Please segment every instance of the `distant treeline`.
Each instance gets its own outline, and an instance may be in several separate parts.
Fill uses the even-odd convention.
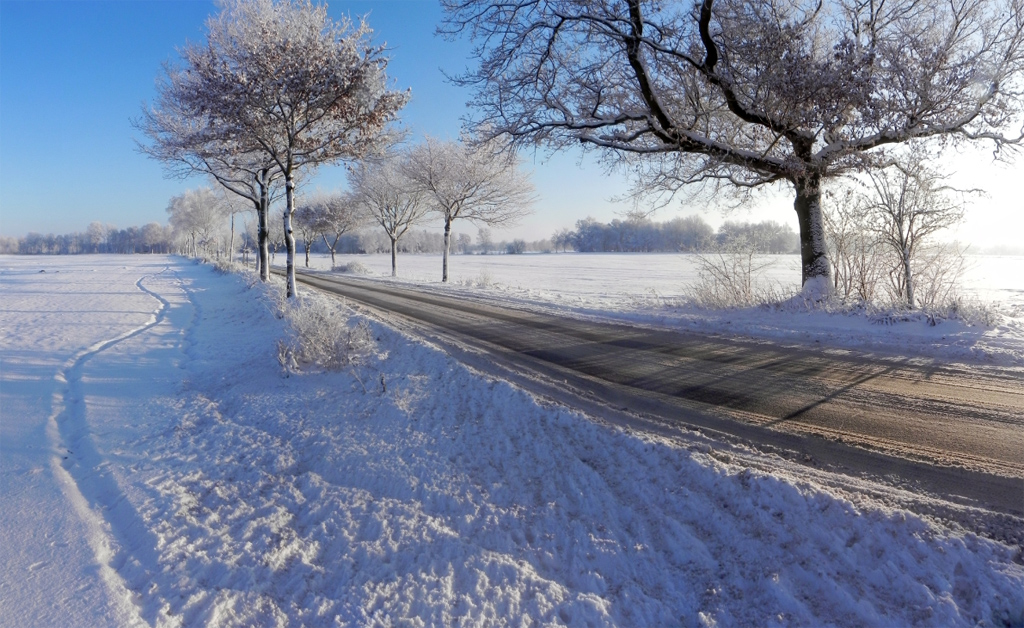
[[[798,252],[799,238],[790,226],[768,221],[755,223],[727,221],[716,231],[699,216],[686,216],[659,223],[646,219],[613,220],[609,223],[601,223],[590,217],[577,222],[574,230],[563,229],[552,235],[551,243],[555,250],[575,250],[581,252],[704,252],[720,248],[741,247],[763,253],[781,254]]]
[[[147,253],[169,253],[176,250],[173,240],[172,230],[168,227],[154,222],[141,227],[129,227],[121,230],[112,225],[104,225],[98,222],[90,223],[86,231],[59,235],[49,234],[30,233],[21,238],[0,237],[0,254],[21,254],[40,255],[113,253],[120,254]]]
[[[722,247],[739,246],[765,253],[791,253],[797,251],[798,237],[790,227],[770,221],[756,223],[725,222],[717,232],[699,216],[690,216],[659,223],[644,219],[613,220],[609,223],[601,223],[591,217],[578,221],[574,230],[562,229],[549,238],[527,243],[522,240],[492,242],[488,229],[480,229],[475,240],[466,233],[453,234],[451,249],[452,253],[471,254],[574,251],[585,252],[703,252]],[[31,233],[21,238],[0,238],[0,254],[178,253],[182,251],[182,236],[170,227],[156,223],[122,229],[94,222],[85,231],[61,235]],[[368,254],[389,252],[389,239],[379,230],[364,228],[341,237],[335,251],[340,254]],[[399,253],[440,253],[443,248],[443,234],[434,231],[412,230],[398,242]],[[251,247],[255,239],[248,229],[240,229],[234,241],[236,251]],[[226,252],[228,241],[226,233],[208,239],[213,245],[207,253]],[[272,254],[284,249],[283,238],[272,222],[270,242]],[[312,252],[329,252],[320,238],[311,243]]]
[[[151,223],[141,227],[120,228],[93,222],[86,231],[66,234],[50,234],[30,233],[20,238],[0,236],[0,254],[48,255],[109,253],[113,254],[182,253],[181,237],[169,226]],[[390,244],[386,236],[370,228],[342,236],[337,247],[338,254],[388,253]],[[424,230],[412,230],[399,241],[399,251],[403,253],[441,253],[443,246],[443,234]],[[472,238],[466,234],[454,234],[452,241],[452,251],[456,253],[493,252],[471,244]],[[255,238],[241,228],[234,242],[236,250],[251,247]],[[272,229],[270,246],[275,253],[284,249],[283,238],[278,237],[277,229]],[[227,247],[226,236],[215,238],[217,246],[206,252],[211,255]],[[329,252],[321,240],[317,239],[311,244],[314,252]],[[500,250],[504,251],[505,243],[500,243]]]

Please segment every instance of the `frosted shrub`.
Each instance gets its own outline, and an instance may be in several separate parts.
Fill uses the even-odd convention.
[[[282,303],[284,314],[291,326],[291,339],[279,341],[278,356],[282,366],[289,370],[295,370],[305,365],[314,365],[323,369],[336,371],[359,365],[375,354],[375,341],[367,324],[363,321],[352,324],[335,301],[315,295],[308,295],[294,303]]]
[[[914,275],[916,304],[924,309],[947,308],[960,300],[957,290],[966,265],[963,249],[955,244],[942,244],[928,247],[921,251],[914,261]],[[894,299],[905,299],[906,283],[898,276],[892,281],[893,287],[891,294]]]
[[[691,296],[697,306],[714,309],[754,306],[781,301],[783,297],[776,288],[762,284],[759,279],[764,270],[771,265],[771,260],[759,255],[756,244],[745,241],[737,241],[727,248],[722,248],[713,253],[697,255],[698,281],[690,286]]]
[[[506,254],[523,254],[525,251],[527,246],[525,241],[521,239],[516,239],[506,245]]]
[[[358,261],[352,261],[346,264],[336,266],[332,269],[338,272],[350,274],[365,275],[370,274],[370,270]]]
[[[228,258],[218,258],[212,262],[214,269],[221,274],[242,273],[247,270],[245,265],[235,262]]]
[[[488,270],[486,268],[481,270],[477,277],[458,280],[461,285],[473,288],[490,288],[493,284],[493,279]]]
[[[995,305],[979,301],[975,299],[968,300],[961,297],[951,302],[948,307],[949,317],[963,320],[969,324],[978,325],[988,328],[993,328],[1003,323],[1003,314]]]
[[[482,269],[479,274],[473,281],[473,285],[484,288],[489,287],[493,284],[493,280],[488,270],[486,269]]]

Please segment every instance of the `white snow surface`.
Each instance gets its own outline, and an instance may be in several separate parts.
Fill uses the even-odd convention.
[[[679,254],[561,253],[513,255],[452,255],[449,262],[450,284],[440,283],[441,256],[437,255],[398,255],[398,279],[391,279],[390,255],[338,255],[336,262],[340,269],[354,262],[366,270],[358,276],[446,290],[485,298],[489,297],[521,307],[550,310],[569,316],[625,320],[638,324],[765,339],[775,342],[849,349],[934,361],[950,361],[1024,367],[1024,256],[969,256],[957,292],[969,308],[984,305],[998,313],[999,323],[991,327],[941,317],[873,315],[865,312],[842,313],[804,307],[757,307],[714,311],[694,306],[689,296],[700,271],[694,255]],[[770,263],[758,277],[758,284],[781,293],[798,293],[800,285],[800,260],[798,255],[763,256]],[[330,255],[312,255],[309,268],[322,271],[331,269]],[[283,263],[284,255],[277,255],[276,262]],[[297,263],[304,270],[301,254]]]
[[[865,500],[854,500],[802,478],[753,470],[715,457],[713,447],[638,435],[591,420],[570,409],[541,403],[508,383],[479,376],[437,349],[369,319],[377,353],[349,372],[284,374],[275,343],[288,333],[261,285],[180,259],[158,256],[0,257],[0,409],[0,626],[449,626],[453,625],[684,626],[780,625],[923,626],[1021,625],[1024,621],[1024,570],[1015,549]]]

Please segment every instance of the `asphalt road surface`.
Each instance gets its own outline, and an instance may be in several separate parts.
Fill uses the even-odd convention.
[[[635,414],[638,418],[723,435],[859,474],[900,478],[927,490],[1013,515],[1024,514],[1024,386],[1019,371],[969,368],[920,360],[870,358],[853,352],[787,347],[772,343],[580,320],[504,306],[500,302],[452,296],[364,280],[299,273],[298,281],[371,307],[433,338],[474,367],[501,371],[534,392],[563,401],[580,400]]]

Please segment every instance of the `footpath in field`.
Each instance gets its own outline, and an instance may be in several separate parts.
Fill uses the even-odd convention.
[[[338,372],[283,372],[276,343],[290,333],[259,285],[175,258],[1,258],[3,508],[0,515],[0,625],[72,625],[370,625],[539,624],[550,625],[1015,625],[1024,622],[1024,575],[1019,548],[1011,548],[784,473],[768,474],[715,456],[714,442],[667,441],[602,426],[566,408],[541,405],[513,385],[479,377],[434,348],[364,319],[373,347],[360,365]]]

